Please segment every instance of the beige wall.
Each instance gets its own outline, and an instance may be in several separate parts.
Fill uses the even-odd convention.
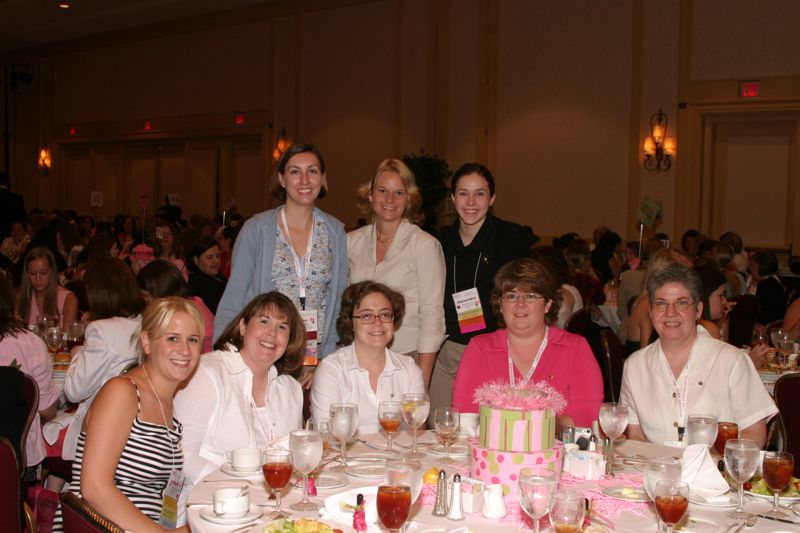
[[[247,133],[263,136],[262,147],[227,151],[225,195],[248,198],[247,212],[268,204],[262,179],[272,170],[270,156],[276,131],[285,126],[291,139],[318,143],[327,159],[331,193],[320,205],[351,225],[359,215],[354,208],[354,191],[382,158],[424,149],[445,157],[454,169],[468,160],[486,161],[497,177],[497,214],[531,226],[542,236],[574,231],[587,235],[601,222],[630,238],[636,234],[635,211],[645,193],[665,204],[662,229],[677,239],[685,227],[701,225],[702,123],[698,110],[709,103],[730,105],[746,111],[751,103],[737,101],[736,79],[764,76],[763,102],[774,102],[775,112],[800,102],[800,62],[794,53],[800,13],[795,2],[703,1],[618,0],[608,3],[580,0],[568,4],[522,0],[369,0],[368,1],[285,2],[259,19],[216,27],[207,20],[196,30],[165,36],[144,31],[93,45],[58,47],[36,57],[25,57],[41,70],[34,88],[21,96],[14,165],[19,186],[32,205],[59,206],[66,201],[63,169],[57,166],[48,178],[39,176],[32,161],[39,143],[92,143],[109,138],[119,142],[147,140],[139,125],[144,117],[160,121],[158,135],[179,139],[207,135],[223,138],[236,132],[231,127],[233,112],[257,112],[260,121]],[[661,106],[670,118],[669,136],[677,137],[677,158],[671,170],[654,174],[641,168],[649,116]],[[78,139],[65,136],[66,124],[79,125]],[[89,166],[102,173],[113,159],[106,158]],[[93,179],[116,179],[111,172]]]

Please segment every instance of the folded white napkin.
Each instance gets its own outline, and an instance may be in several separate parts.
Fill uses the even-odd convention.
[[[365,519],[370,533],[377,533],[381,531],[377,524],[378,520],[376,503],[377,495],[377,487],[360,487],[327,497],[325,501],[324,509],[319,510],[324,519],[330,517],[343,525],[352,526],[352,510],[342,510],[341,503],[355,505],[357,496],[359,493],[364,495],[365,507]]]
[[[703,499],[709,502],[714,502],[716,497],[720,497],[731,489],[719,471],[716,464],[712,458],[706,445],[700,444],[687,445],[683,452],[682,461],[682,471],[681,480],[688,484],[692,493],[698,495]]]
[[[70,425],[77,415],[74,411],[70,413],[64,412],[58,415],[43,426],[42,431],[44,437],[47,443],[52,446],[56,443],[59,434],[62,429]]]

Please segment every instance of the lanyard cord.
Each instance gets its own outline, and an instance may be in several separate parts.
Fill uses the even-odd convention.
[[[543,339],[539,347],[531,366],[523,377],[522,384],[527,384],[530,380],[539,362],[548,343],[548,335],[549,327],[545,325],[545,330]],[[507,338],[508,356],[509,383],[514,388],[516,380],[514,374],[514,368],[511,353],[510,341]]]
[[[473,288],[476,288],[477,276],[478,272],[480,263],[482,256],[482,252],[480,252],[476,265],[473,282]],[[453,260],[453,274],[454,288],[454,292],[458,292],[456,281],[456,262],[457,256],[454,255]]]
[[[305,287],[311,260],[311,251],[313,247],[315,232],[315,227],[316,217],[312,215],[312,225],[309,240],[304,258],[304,264],[301,264],[300,259],[296,252],[292,243],[291,236],[285,213],[285,205],[281,209],[281,218],[286,234],[286,239],[292,253],[295,268],[297,277],[300,283],[300,289],[299,294],[301,309],[305,310],[305,302],[306,298]]]
[[[175,450],[174,446],[165,414],[165,411],[159,396],[155,388],[150,379],[145,365],[142,365],[145,377],[153,392],[157,400],[162,416],[167,434],[168,440],[170,444],[171,453],[172,457],[172,465],[175,469]]]
[[[663,356],[663,360],[667,371],[673,383],[673,394],[677,401],[677,406],[676,406],[678,422],[678,441],[682,443],[685,432],[686,422],[686,408],[688,396],[689,368],[689,359],[682,370],[684,377],[680,386],[671,369],[665,355],[659,345],[659,350]],[[691,347],[690,352],[691,355]]]

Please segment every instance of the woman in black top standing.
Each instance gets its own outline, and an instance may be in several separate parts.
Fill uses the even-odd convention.
[[[490,214],[490,208],[495,200],[495,183],[491,172],[483,165],[476,163],[466,163],[453,174],[451,189],[452,198],[458,217],[453,224],[442,229],[439,238],[445,256],[446,270],[444,305],[447,339],[438,354],[431,381],[430,392],[430,412],[434,414],[436,407],[451,406],[453,382],[463,353],[470,338],[475,335],[494,331],[497,327],[490,299],[495,273],[505,263],[517,258],[531,256],[532,234],[519,225],[504,221]]]

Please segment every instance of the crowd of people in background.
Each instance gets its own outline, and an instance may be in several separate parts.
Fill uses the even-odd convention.
[[[386,158],[358,191],[358,207],[367,224],[348,233],[342,223],[316,206],[329,187],[323,155],[312,144],[291,146],[277,163],[271,191],[281,205],[246,219],[228,212],[226,218],[183,217],[179,207],[167,204],[156,211],[154,221],[120,213],[109,222],[71,211],[34,209],[3,222],[0,265],[8,274],[0,289],[0,345],[34,346],[14,360],[40,382],[42,422],[54,416],[54,390],[43,367],[44,346],[26,327],[54,319],[63,324],[86,322],[85,343],[74,351],[64,388],[66,400],[79,404],[76,418],[65,432],[61,455],[74,462],[73,489],[126,529],[158,530],[156,501],[176,464],[175,442],[183,438],[180,466],[193,483],[224,462],[224,453],[234,447],[264,447],[300,427],[304,418],[325,419],[332,403],[349,402],[360,406],[360,431],[376,431],[379,402],[428,391],[432,410],[449,405],[475,412],[473,390],[492,378],[517,383],[546,380],[567,397],[569,406],[558,426],[591,425],[604,397],[601,370],[585,338],[562,330],[573,312],[602,305],[612,289],[617,297],[617,335],[634,357],[623,384],[623,398],[634,410],[631,437],[664,442],[673,438],[666,421],[651,414],[656,397],[644,400],[649,366],[659,349],[676,358],[676,376],[689,356],[685,342],[718,350],[717,339],[725,340],[729,299],[751,292],[760,299],[759,328],[782,319],[784,329],[800,336],[800,300],[780,282],[777,256],[769,251],[746,252],[741,237],[729,231],[715,240],[689,229],[677,243],[661,232],[627,244],[609,227],[599,226],[589,241],[569,232],[541,246],[529,228],[494,216],[495,180],[488,168],[476,162],[463,165],[453,175],[449,186],[456,217],[433,236],[419,227],[421,198],[412,171],[400,160]],[[128,479],[121,491],[109,490],[109,480],[131,457],[128,442],[147,433],[141,421],[167,427],[156,479]],[[766,347],[754,346],[749,367],[727,348],[720,352],[753,391],[752,370],[764,362]],[[767,398],[740,421],[763,441],[763,421],[775,411]],[[110,431],[116,440],[111,448],[94,445],[97,431]],[[125,414],[123,427],[108,428],[114,408]],[[686,318],[678,333],[663,315]],[[40,452],[27,454],[32,467],[44,458]],[[724,409],[734,419],[743,409],[735,404]],[[800,258],[792,258],[788,267],[800,273]],[[670,383],[660,381],[652,386],[670,389]]]

